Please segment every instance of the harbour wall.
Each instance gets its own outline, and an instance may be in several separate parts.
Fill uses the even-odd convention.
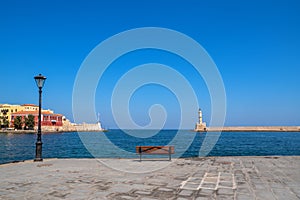
[[[41,128],[42,133],[47,133],[66,132],[97,132],[106,131],[103,129],[102,128],[100,123],[90,124],[84,123],[82,124],[70,124],[62,126],[42,126]],[[5,133],[36,133],[37,131],[37,127],[35,127],[34,130],[22,130],[6,129],[0,130],[0,132]]]
[[[100,123],[90,124],[85,123],[81,124],[75,124],[65,125],[60,127],[56,126],[43,126],[42,129],[43,132],[86,132],[99,131],[103,131],[103,130]]]
[[[221,131],[224,132],[300,132],[300,126],[229,126],[227,127],[208,127],[201,129],[195,129],[195,131],[200,132],[217,132]]]

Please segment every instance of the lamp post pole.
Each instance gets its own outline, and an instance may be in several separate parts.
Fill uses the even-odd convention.
[[[37,85],[39,89],[39,106],[38,123],[38,129],[36,145],[36,153],[34,161],[43,161],[42,156],[42,143],[43,145],[41,138],[41,113],[42,95],[42,88],[46,79],[46,77],[45,77],[40,74],[39,75],[34,77],[34,78],[36,81]]]

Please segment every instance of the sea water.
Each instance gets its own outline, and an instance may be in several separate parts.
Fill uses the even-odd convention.
[[[211,133],[198,133],[188,130],[163,130],[159,131],[139,130],[130,131],[114,130],[110,130],[107,132],[74,132],[42,134],[43,150],[43,158],[91,158],[95,157],[104,158],[121,158],[138,157],[135,153],[135,147],[141,145],[174,145],[177,157],[198,157],[205,144],[205,140]],[[215,137],[216,141],[213,141],[209,146],[206,156],[259,156],[292,155],[300,155],[300,132],[223,132]],[[35,150],[36,134],[0,133],[0,164],[10,162],[33,159],[35,155]]]

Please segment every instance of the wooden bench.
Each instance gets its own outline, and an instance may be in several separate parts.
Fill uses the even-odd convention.
[[[143,154],[154,155],[169,155],[169,160],[171,160],[171,154],[173,154],[175,153],[174,148],[174,146],[136,146],[136,153],[138,153],[140,157],[140,162]]]

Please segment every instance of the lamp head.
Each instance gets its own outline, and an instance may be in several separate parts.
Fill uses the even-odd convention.
[[[38,88],[42,88],[44,85],[44,83],[46,79],[46,77],[41,75],[40,73],[39,75],[34,77],[35,80]]]

